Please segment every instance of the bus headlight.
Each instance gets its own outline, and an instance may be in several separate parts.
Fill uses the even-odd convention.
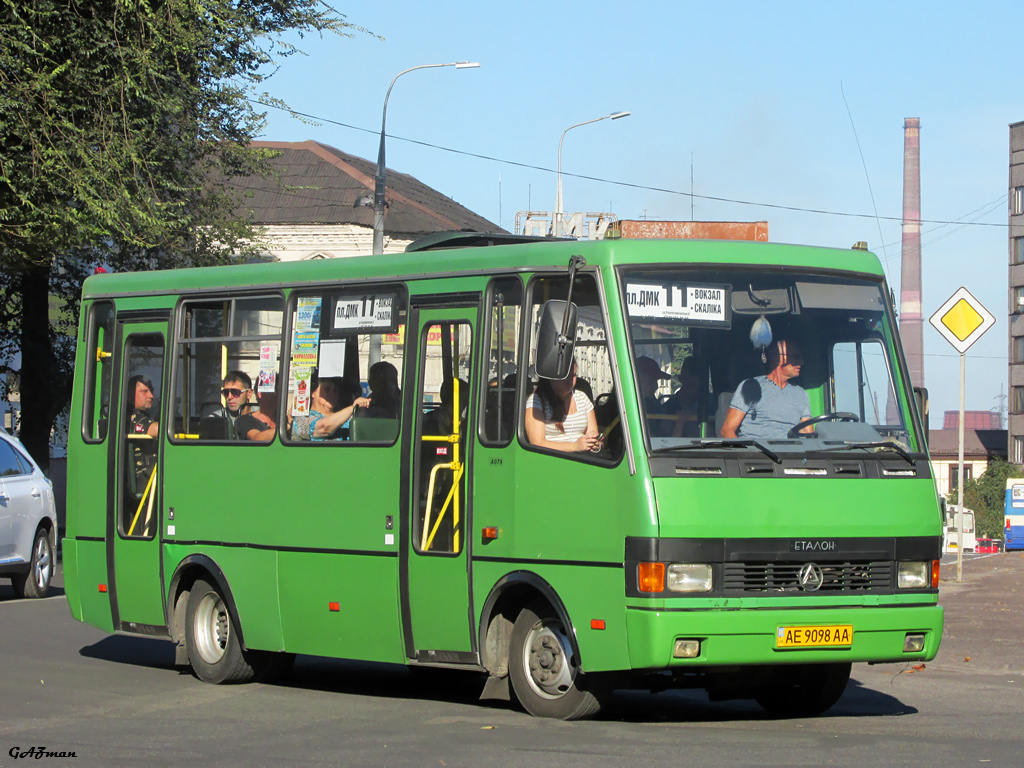
[[[931,563],[927,561],[898,562],[898,587],[902,589],[921,589],[928,588],[931,584]]]
[[[666,589],[675,592],[711,592],[713,580],[711,566],[706,564],[681,564],[677,563],[668,565],[666,576]]]

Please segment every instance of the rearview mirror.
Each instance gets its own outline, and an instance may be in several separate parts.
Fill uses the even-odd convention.
[[[575,304],[561,300],[547,300],[542,307],[537,337],[536,366],[537,375],[543,378],[557,380],[565,379],[569,374],[573,360],[578,309]]]
[[[914,386],[913,390],[924,432],[923,436],[926,446],[930,441],[929,406],[928,392],[927,388]]]

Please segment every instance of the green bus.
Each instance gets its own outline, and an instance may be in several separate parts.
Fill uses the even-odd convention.
[[[109,632],[168,638],[199,679],[216,684],[270,679],[299,654],[478,671],[484,698],[514,700],[533,715],[570,719],[594,716],[615,688],[701,688],[713,699],[751,698],[773,714],[823,713],[843,695],[853,664],[934,659],[943,633],[937,576],[943,524],[927,453],[922,399],[912,389],[881,264],[870,252],[750,242],[641,240],[559,241],[458,233],[419,240],[400,255],[99,275],[84,282],[69,447],[67,527],[62,549],[66,590],[72,616]],[[811,418],[776,436],[722,438],[723,422],[778,340],[800,345],[804,359],[798,379]],[[528,413],[557,439],[579,414],[591,437],[572,448],[530,438]],[[564,414],[540,410],[537,397],[572,384]],[[242,425],[243,416],[261,419],[261,439]]]

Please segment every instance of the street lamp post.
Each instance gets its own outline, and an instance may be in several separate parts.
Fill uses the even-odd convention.
[[[562,160],[562,143],[566,133],[574,128],[607,119],[618,119],[631,115],[630,111],[621,111],[572,125],[563,131],[559,142],[558,155],[558,163],[557,186],[556,202],[552,225],[552,236],[560,238],[563,234],[563,225],[562,178],[561,170]]]
[[[385,130],[387,106],[391,91],[399,77],[409,72],[420,69],[444,67],[454,67],[458,69],[480,67],[479,62],[454,62],[450,63],[422,65],[409,68],[397,74],[388,89],[384,102],[375,182],[373,206],[374,210],[373,255],[383,254],[383,228],[385,212],[385,187],[386,175],[385,152]]]

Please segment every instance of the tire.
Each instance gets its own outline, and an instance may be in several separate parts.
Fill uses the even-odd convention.
[[[804,717],[820,715],[837,703],[846,689],[851,671],[851,663],[834,663],[830,664],[804,665],[790,667],[778,667],[772,675],[770,683],[755,693],[755,701],[770,714],[782,717]]]
[[[513,692],[521,705],[530,715],[565,720],[573,720],[593,717],[599,713],[609,691],[597,688],[596,679],[589,679],[579,671],[579,662],[562,621],[546,603],[540,602],[522,609],[514,624],[510,646],[509,671]]]
[[[250,682],[256,675],[256,671],[241,646],[237,629],[237,622],[218,588],[203,579],[199,579],[192,585],[186,610],[186,648],[190,664],[196,677],[205,682],[214,684]]]
[[[54,571],[54,552],[48,531],[41,528],[36,533],[31,552],[29,568],[24,574],[18,574],[12,577],[12,587],[17,598],[41,599],[47,595]]]

